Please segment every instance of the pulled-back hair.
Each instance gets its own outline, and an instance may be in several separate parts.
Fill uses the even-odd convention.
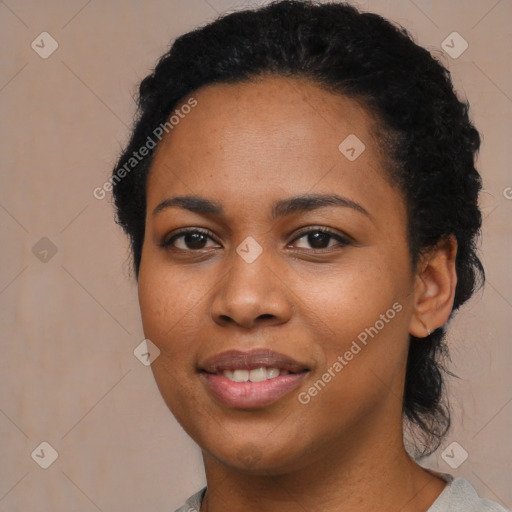
[[[475,159],[480,143],[479,135],[469,119],[467,102],[460,101],[455,94],[448,70],[426,50],[413,42],[407,31],[372,13],[362,13],[352,6],[341,3],[319,4],[305,0],[283,0],[258,8],[231,13],[177,38],[151,74],[140,83],[139,113],[129,142],[112,174],[118,176],[112,188],[118,222],[129,236],[134,272],[138,278],[145,229],[146,185],[154,149],[133,169],[119,177],[118,171],[152,135],[157,127],[165,124],[179,103],[207,84],[249,81],[270,74],[308,79],[326,90],[333,91],[361,102],[377,120],[381,145],[387,157],[385,164],[389,179],[399,187],[406,201],[408,216],[408,239],[413,269],[421,255],[450,235],[454,235],[458,246],[456,260],[457,282],[453,310],[458,309],[472,294],[485,275],[474,246],[482,223],[477,201],[482,179],[475,168]],[[444,395],[445,326],[441,326],[425,338],[420,339],[410,336],[403,407],[404,418],[415,433],[415,455],[428,454],[438,447],[450,424],[450,416]]]

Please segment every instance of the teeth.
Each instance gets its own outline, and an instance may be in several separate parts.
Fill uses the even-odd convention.
[[[249,380],[252,382],[260,382],[266,380],[267,380],[267,374],[266,369],[262,367],[263,368],[252,369],[249,373]]]
[[[233,376],[232,380],[236,382],[247,382],[249,379],[249,371],[247,370],[236,370],[233,372]]]
[[[276,368],[267,368],[266,372],[267,376],[266,374],[267,379],[271,379],[276,377],[280,375],[280,370]]]
[[[235,382],[259,382],[275,378],[281,375],[289,374],[289,372],[285,370],[280,370],[277,368],[269,368],[262,367],[250,370],[239,369],[232,371],[226,369],[223,373],[224,377]]]

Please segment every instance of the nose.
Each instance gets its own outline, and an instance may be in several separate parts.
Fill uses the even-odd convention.
[[[280,325],[290,320],[292,313],[292,306],[287,293],[288,289],[285,283],[278,275],[278,269],[272,269],[268,258],[261,256],[254,262],[248,263],[241,258],[238,254],[234,254],[228,271],[222,280],[213,298],[211,306],[211,315],[215,323],[222,326],[234,325],[246,329],[253,329],[259,326]]]

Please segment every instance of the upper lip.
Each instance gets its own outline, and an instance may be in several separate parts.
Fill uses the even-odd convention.
[[[199,366],[200,370],[210,373],[219,373],[226,370],[246,369],[250,370],[262,367],[271,368],[276,368],[294,373],[301,372],[310,368],[284,355],[268,349],[254,349],[250,351],[229,350],[215,355],[202,362]]]

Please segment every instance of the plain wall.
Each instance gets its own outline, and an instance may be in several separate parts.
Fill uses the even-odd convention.
[[[115,222],[110,197],[97,200],[92,191],[104,184],[130,131],[136,87],[176,36],[215,18],[218,14],[250,2],[221,0],[69,1],[8,0],[0,5],[0,38],[3,50],[0,65],[1,164],[0,211],[1,260],[0,269],[0,511],[172,511],[205,483],[200,452],[165,407],[149,369],[132,354],[143,338],[134,277],[130,274],[128,242]],[[453,370],[460,378],[450,382],[450,398],[454,411],[453,428],[437,453],[424,462],[433,468],[468,478],[480,493],[511,508],[512,410],[511,360],[512,274],[510,270],[512,203],[511,147],[512,87],[511,1],[507,0],[449,1],[379,1],[358,2],[362,9],[380,13],[409,29],[415,38],[448,65],[459,93],[470,101],[472,117],[484,138],[478,165],[484,179],[482,257],[487,273],[487,286],[455,317],[449,337]],[[470,45],[456,60],[441,50],[441,42],[456,30]],[[468,452],[468,459],[453,471],[440,455],[454,440]],[[47,469],[42,469],[30,455],[45,440],[58,452],[58,459]],[[58,42],[58,49],[44,60],[30,45],[45,30]]]

